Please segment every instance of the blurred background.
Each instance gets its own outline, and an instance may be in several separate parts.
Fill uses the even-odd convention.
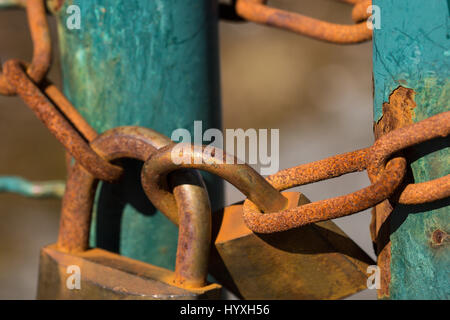
[[[222,21],[220,25],[220,41],[223,118],[224,128],[280,129],[280,169],[286,168],[369,146],[373,143],[372,86],[372,42],[357,45],[345,46],[323,43],[291,33],[251,23],[238,23]],[[36,294],[39,254],[40,247],[56,241],[61,201],[52,199],[40,200],[28,199],[18,195],[0,193],[0,299],[34,299]],[[65,180],[64,149],[19,98],[0,96],[0,175],[19,175],[31,180]],[[9,10],[0,12],[0,58],[2,62],[10,58],[31,59],[32,47],[24,10]],[[351,23],[351,6],[330,0],[315,1],[273,0],[270,5],[338,23]],[[294,189],[303,192],[312,202],[352,192],[370,184],[366,172],[361,172]],[[334,221],[364,250],[375,260],[369,233],[370,210]],[[55,41],[54,63],[49,77],[60,87],[60,65]],[[245,199],[232,185],[226,184],[226,205]],[[365,290],[348,299],[376,299],[376,290]],[[54,20],[50,18],[53,40],[57,39]]]

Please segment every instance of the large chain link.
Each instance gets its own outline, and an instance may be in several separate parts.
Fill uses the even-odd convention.
[[[51,65],[51,43],[49,27],[46,17],[46,9],[44,0],[28,0],[26,3],[26,9],[29,26],[34,48],[33,51],[33,56],[31,64],[26,65],[26,74],[36,83],[40,83],[45,77]],[[16,93],[11,83],[7,80],[5,75],[0,71],[0,94],[5,95],[13,95]]]
[[[312,18],[301,14],[275,8],[271,7],[267,5],[268,0],[234,0],[232,6],[221,5],[221,17],[234,20],[240,18],[245,20],[278,28],[290,31],[318,40],[340,44],[349,44],[358,43],[370,40],[372,37],[372,30],[368,25],[367,20],[370,16],[367,9],[372,5],[372,0],[337,0],[353,5],[352,17],[356,25],[349,25],[337,24]]]

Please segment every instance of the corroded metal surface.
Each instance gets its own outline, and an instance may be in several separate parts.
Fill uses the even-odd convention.
[[[278,172],[266,180],[248,166],[237,161],[216,148],[210,149],[208,154],[205,146],[199,150],[189,145],[180,151],[189,163],[175,163],[172,158],[173,152],[179,145],[172,144],[167,138],[153,131],[135,127],[119,127],[100,136],[56,87],[44,80],[52,58],[44,0],[29,0],[26,7],[34,47],[32,63],[27,64],[14,59],[6,62],[0,77],[0,94],[10,95],[18,94],[77,161],[73,164],[68,154],[69,182],[64,199],[58,246],[62,252],[70,253],[87,252],[91,214],[97,180],[116,181],[122,176],[123,168],[110,162],[126,157],[146,161],[142,173],[142,183],[149,199],[174,222],[180,224],[179,248],[172,283],[185,288],[201,287],[205,284],[209,248],[211,239],[211,216],[208,195],[196,171],[173,172],[185,168],[201,169],[222,177],[233,184],[248,197],[243,206],[227,211],[241,220],[237,233],[250,231],[262,233],[278,233],[279,246],[284,243],[280,232],[310,224],[352,214],[376,205],[376,213],[372,226],[372,235],[378,250],[378,263],[383,271],[381,296],[389,296],[390,266],[389,218],[397,205],[427,204],[450,197],[450,174],[431,180],[419,179],[420,183],[408,184],[410,180],[406,173],[409,164],[415,159],[408,154],[408,148],[436,139],[449,137],[450,129],[450,112],[444,112],[413,124],[414,90],[398,87],[390,98],[391,109],[383,109],[383,117],[375,127],[377,140],[373,146]],[[352,19],[359,24],[353,26],[337,25],[266,6],[264,0],[236,0],[236,12],[245,19],[286,29],[318,39],[338,43],[355,43],[370,39],[372,34],[365,21],[371,15],[366,11],[372,2],[368,0],[340,0],[354,5]],[[366,170],[372,183],[369,187],[350,194],[313,203],[289,204],[279,191],[293,187],[336,177],[347,173]],[[434,249],[442,247],[447,242],[448,232],[438,224],[427,232],[427,245]],[[62,0],[49,1],[50,9],[56,12],[61,8]],[[0,1],[0,6],[22,5],[23,1]],[[442,104],[441,94],[440,98],[424,99]],[[230,231],[220,235],[231,240]],[[243,258],[235,258],[233,264],[239,264]],[[407,80],[398,80],[401,84]]]
[[[389,296],[389,284],[391,277],[390,269],[391,249],[391,244],[389,239],[391,226],[391,219],[388,219],[396,205],[394,196],[390,197],[373,208],[372,213],[372,219],[370,227],[372,240],[377,257],[377,262],[380,272],[380,287],[377,291],[378,298],[384,298]],[[389,103],[384,103],[383,108],[383,117],[374,126],[374,131],[375,139],[377,140],[387,133],[399,128],[411,125],[413,122],[412,118],[416,105],[414,101],[414,91],[410,89],[400,87],[390,95]],[[374,180],[378,177],[368,172],[369,178]],[[396,156],[405,157],[404,151]],[[380,171],[384,168],[380,167],[375,171]],[[405,181],[410,177],[406,176]]]
[[[374,144],[371,151],[370,156],[369,176],[376,176],[384,166],[387,160],[394,154],[399,151],[418,144],[437,138],[447,137],[450,133],[450,110],[436,115],[416,123],[398,129],[393,132],[387,133],[378,139]],[[411,184],[407,185],[400,195],[398,202],[404,204],[414,204],[430,202],[445,198],[450,196],[450,175],[449,175],[430,181],[417,184]]]
[[[293,209],[266,214],[262,214],[254,203],[248,200],[244,204],[244,218],[249,228],[256,232],[269,233],[286,230],[314,222],[336,218],[355,213],[371,207],[390,197],[405,177],[406,158],[394,158],[385,166],[386,161],[395,153],[414,145],[439,137],[447,137],[450,132],[450,112],[445,112],[414,124],[394,131],[379,138],[372,147],[362,150],[281,171],[273,176],[268,178],[279,191],[296,186],[318,181],[366,168],[373,184],[366,188],[347,195],[316,202]],[[407,185],[400,193],[399,203],[424,203],[446,198],[450,195],[450,174],[435,180],[418,184]]]
[[[91,214],[95,190],[95,186],[98,180],[83,168],[77,161],[71,169],[67,184],[66,191],[63,201],[61,219],[58,240],[58,245],[61,250],[67,252],[76,252],[85,251],[89,245],[89,228],[91,221]],[[140,160],[145,160],[154,152],[159,148],[169,143],[168,138],[149,129],[129,127],[119,127],[108,131],[101,135],[90,144],[92,148],[108,161],[112,161],[118,159],[126,157],[131,157]],[[177,210],[173,214],[178,215]]]
[[[96,138],[98,134],[81,115],[74,107],[61,91],[57,87],[51,83],[47,81],[47,82],[44,88],[44,91],[47,96],[58,108],[66,117],[71,123],[83,136],[89,142]]]
[[[356,213],[371,207],[379,203],[384,200],[392,194],[402,181],[405,174],[406,166],[406,161],[403,159],[393,159],[388,164],[381,177],[373,184],[365,188],[347,195],[319,201],[304,205],[294,208],[266,214],[261,213],[256,205],[248,199],[244,204],[244,219],[248,227],[256,232],[263,233],[270,233],[288,230],[294,228],[312,223],[336,218]],[[295,182],[295,177],[290,178]]]
[[[258,203],[260,208],[264,211],[270,212],[282,209],[288,201],[262,177],[256,171],[246,164],[239,164],[237,159],[225,153],[221,150],[217,148],[212,148],[207,151],[208,146],[196,147],[186,144],[175,144],[161,149],[145,163],[142,172],[142,185],[148,197],[157,208],[168,215],[175,210],[175,200],[170,191],[160,182],[166,180],[165,176],[169,173],[181,168],[192,168],[206,171],[212,173],[221,177],[235,186],[250,199]],[[175,163],[172,157],[172,153],[175,148],[182,150],[183,163]],[[176,222],[176,217],[171,219]]]
[[[28,78],[23,69],[23,64],[17,60],[9,60],[4,65],[4,73],[8,82],[13,86],[14,90],[25,102],[50,131],[64,146],[71,154],[76,159],[88,170],[100,179],[108,181],[113,181],[119,178],[122,173],[121,168],[111,164],[94,152],[83,138],[72,125],[59,111],[35,84]]]
[[[284,190],[298,186],[333,178],[349,173],[366,170],[367,164],[367,155],[370,149],[361,149],[313,162],[282,170],[268,177],[267,180],[272,186],[278,190]]]
[[[42,249],[40,255],[39,282],[37,299],[62,299],[117,300],[171,300],[216,299],[220,298],[221,287],[216,284],[209,284],[200,288],[193,288],[187,289],[173,286],[174,272],[103,250],[97,248],[78,253],[63,253],[53,244]],[[67,288],[66,281],[70,275],[67,271],[70,265],[76,265],[80,267],[81,277],[81,290],[71,290]]]
[[[374,4],[381,9],[381,28],[374,30],[373,55],[374,101],[373,107],[375,127],[387,122],[385,118],[398,119],[398,116],[387,116],[386,109],[388,105],[404,113],[410,123],[415,123],[449,110],[450,75],[448,51],[450,44],[448,24],[449,14],[449,1],[443,0],[426,1],[420,0],[397,1],[383,0],[374,0]],[[450,212],[449,197],[429,203],[396,205],[398,195],[394,195],[391,202],[393,211],[389,215],[387,221],[380,226],[383,231],[387,233],[389,242],[380,241],[382,246],[390,246],[391,256],[386,269],[390,271],[390,279],[386,286],[387,290],[381,290],[379,297],[386,299],[423,299],[427,300],[446,299],[450,298],[450,258],[448,242],[444,242],[442,246],[436,246],[433,240],[434,233],[439,230],[449,233],[450,229],[449,220]],[[449,136],[445,138],[437,138],[406,149],[398,156],[404,156],[410,165],[405,183],[423,183],[449,174],[450,162]],[[442,184],[441,189],[448,189],[448,185]],[[423,194],[428,197],[428,192]]]
[[[269,7],[265,4],[266,0],[238,0],[236,3],[236,12],[242,17],[247,20],[288,30],[316,39],[334,43],[345,44],[358,43],[372,39],[372,30],[369,29],[365,21],[354,25],[341,25],[322,21],[296,13]]]
[[[223,218],[218,235],[215,242],[215,246],[234,283],[230,289],[241,298],[250,299],[339,299],[355,293],[366,288],[366,272],[368,265],[375,264],[350,238],[331,221],[322,222],[288,231],[270,235],[256,234],[246,227],[243,218],[243,208],[241,203],[224,208]],[[289,201],[290,208],[309,203],[308,199],[303,195],[297,192],[284,192],[283,194]],[[218,274],[212,273],[216,278],[225,284],[228,280],[225,273]]]
[[[185,288],[198,288],[205,285],[208,267],[209,251],[211,239],[211,210],[208,195],[202,180],[196,171],[187,171],[185,172],[178,172],[171,177],[171,182],[173,186],[177,210],[173,214],[179,216],[180,228],[174,283],[178,286]],[[88,250],[91,215],[96,187],[98,180],[76,162],[71,169],[63,202],[60,229],[58,239],[58,249],[64,252],[82,252]],[[144,161],[160,148],[171,143],[170,139],[149,129],[134,127],[120,127],[108,131],[100,136],[91,143],[91,147],[104,158],[111,162],[125,157]]]
[[[27,74],[34,82],[38,83],[44,79],[50,67],[51,61],[51,40],[46,16],[44,0],[28,0],[26,6],[27,15],[32,39],[34,47],[33,52],[33,56],[31,64],[27,66]],[[0,73],[0,94],[7,95],[13,95],[16,93],[14,87],[5,76],[3,73]]]
[[[212,221],[210,204],[206,188],[200,175],[196,170],[180,170],[175,174],[170,176],[170,183],[173,187],[173,193],[178,207],[179,225],[179,236],[175,272],[175,282],[179,286],[186,288],[198,288],[205,285],[208,272],[208,264],[211,241],[211,227]]]
[[[71,102],[96,131],[101,132],[120,126],[138,126],[150,128],[169,137],[177,128],[186,128],[193,134],[192,122],[201,120],[204,128],[221,128],[221,113],[217,7],[216,1],[204,0],[160,1],[135,1],[125,0],[103,1],[94,0],[72,1],[53,0],[48,3],[49,8],[53,11],[58,29],[58,39],[61,56],[63,91]],[[113,185],[106,183],[101,186],[102,203],[94,208],[92,246],[105,246],[127,256],[168,268],[175,264],[177,241],[177,228],[162,214],[156,213],[141,188],[139,178],[132,176],[139,173],[141,163],[137,161],[126,161],[124,179]],[[223,206],[223,182],[213,175],[202,175],[208,187],[211,203],[215,210]],[[67,28],[68,15],[67,10],[71,4],[79,4],[82,11],[81,27],[78,31]]]
[[[366,20],[370,17],[370,13],[367,12],[369,8],[372,4],[372,0],[360,0],[356,2],[352,11],[352,18],[355,23],[359,23]]]
[[[407,127],[398,129],[381,137],[373,146],[315,162],[280,171],[266,179],[272,186],[271,188],[255,171],[245,164],[236,164],[237,160],[232,158],[216,147],[209,150],[207,145],[199,148],[190,145],[176,144],[161,149],[145,163],[142,173],[142,183],[148,196],[157,207],[164,212],[175,212],[175,202],[173,196],[161,182],[169,172],[182,168],[194,168],[204,170],[218,175],[230,182],[245,194],[248,198],[244,204],[244,219],[250,229],[260,233],[270,233],[282,231],[312,223],[336,218],[356,213],[374,206],[392,196],[405,177],[406,171],[406,159],[402,157],[390,159],[394,154],[411,146],[439,137],[446,137],[450,132],[450,112],[445,112]],[[275,190],[282,190],[335,177],[348,173],[367,170],[372,182],[370,186],[347,195],[332,198],[289,209],[283,209],[285,202]],[[400,191],[399,203],[425,203],[448,197],[450,193],[449,183],[450,175],[416,185],[410,184]],[[173,156],[183,159],[181,163],[175,163]],[[264,213],[260,212],[258,208],[262,209]]]

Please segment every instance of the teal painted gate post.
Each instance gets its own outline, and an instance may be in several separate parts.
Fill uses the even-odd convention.
[[[133,125],[151,128],[170,137],[173,130],[180,128],[189,129],[193,135],[194,120],[203,120],[203,130],[210,128],[221,128],[217,25],[217,10],[215,0],[138,0],[66,0],[63,6],[57,13],[59,40],[61,50],[64,90],[69,99],[94,128],[101,132],[116,126]],[[91,245],[118,252],[126,256],[169,268],[174,266],[178,230],[160,213],[156,213],[140,187],[139,173],[141,164],[130,161],[126,162],[127,174],[123,182],[117,185],[103,184],[97,194],[91,238]],[[223,184],[217,179],[207,175],[206,180],[213,208],[223,207]],[[67,12],[69,5],[77,5],[80,9],[81,22],[80,29],[69,29],[66,24],[68,17],[75,11]]]
[[[388,116],[389,108],[398,108],[412,122],[416,122],[441,112],[449,110],[450,92],[450,22],[449,18],[450,0],[374,0],[373,4],[380,8],[380,29],[374,29],[373,53],[375,90],[374,111],[375,129]],[[381,297],[395,299],[450,299],[450,250],[447,236],[450,230],[450,213],[449,198],[429,205],[403,206],[396,206],[391,214],[390,225],[390,245],[382,249],[390,249],[390,254],[380,257],[387,260],[387,267],[381,272],[390,273],[390,278],[385,274],[387,285],[382,291]],[[422,182],[434,179],[450,173],[449,140],[439,139],[408,151],[408,157],[413,159],[411,167],[415,182]],[[405,99],[403,104],[396,102],[402,95]]]

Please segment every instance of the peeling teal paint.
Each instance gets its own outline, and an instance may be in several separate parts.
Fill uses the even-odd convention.
[[[388,102],[390,93],[399,86],[414,89],[416,106],[414,113],[413,121],[417,122],[438,113],[449,110],[450,92],[450,30],[449,1],[445,0],[374,0],[373,4],[381,7],[381,29],[374,31],[373,51],[375,92],[374,105],[374,120],[378,121],[382,115],[382,103]],[[450,250],[448,241],[439,246],[433,245],[431,235],[437,229],[450,233],[450,213],[449,198],[433,204],[416,206],[398,206],[392,214],[391,231],[391,272],[390,299],[450,299]],[[412,150],[410,154],[419,157],[411,165],[415,182],[422,182],[450,174],[449,140],[439,139],[427,145],[428,150],[423,146]]]
[[[203,128],[221,128],[221,112],[219,82],[216,2],[207,0],[161,0],[147,1],[125,0],[66,0],[64,6],[57,15],[63,70],[64,90],[69,99],[97,131],[102,132],[110,128],[122,125],[134,125],[148,127],[169,136],[175,128],[186,128],[193,131],[194,120],[203,120]],[[97,195],[91,245],[104,247],[127,256],[168,268],[173,268],[177,238],[177,229],[160,213],[156,214],[140,189],[138,163],[128,162],[130,174],[120,186],[104,185]],[[223,186],[221,181],[211,176],[206,176],[213,207],[218,208],[223,206]],[[66,7],[73,4],[81,8],[81,30],[69,30],[66,26]]]
[[[373,50],[374,60],[374,79],[376,88],[374,117],[375,121],[379,120],[382,114],[381,107],[383,102],[388,102],[390,93],[400,85],[414,89],[418,94],[417,99],[421,100],[425,99],[422,92],[430,81],[434,81],[433,90],[426,92],[432,95],[431,99],[437,99],[440,95],[444,103],[449,101],[449,81],[450,69],[449,65],[450,53],[449,43],[450,33],[450,25],[448,5],[448,1],[444,0],[421,1],[393,0],[374,0],[373,4],[381,7],[381,29],[374,32]],[[446,88],[445,93],[441,88]]]

